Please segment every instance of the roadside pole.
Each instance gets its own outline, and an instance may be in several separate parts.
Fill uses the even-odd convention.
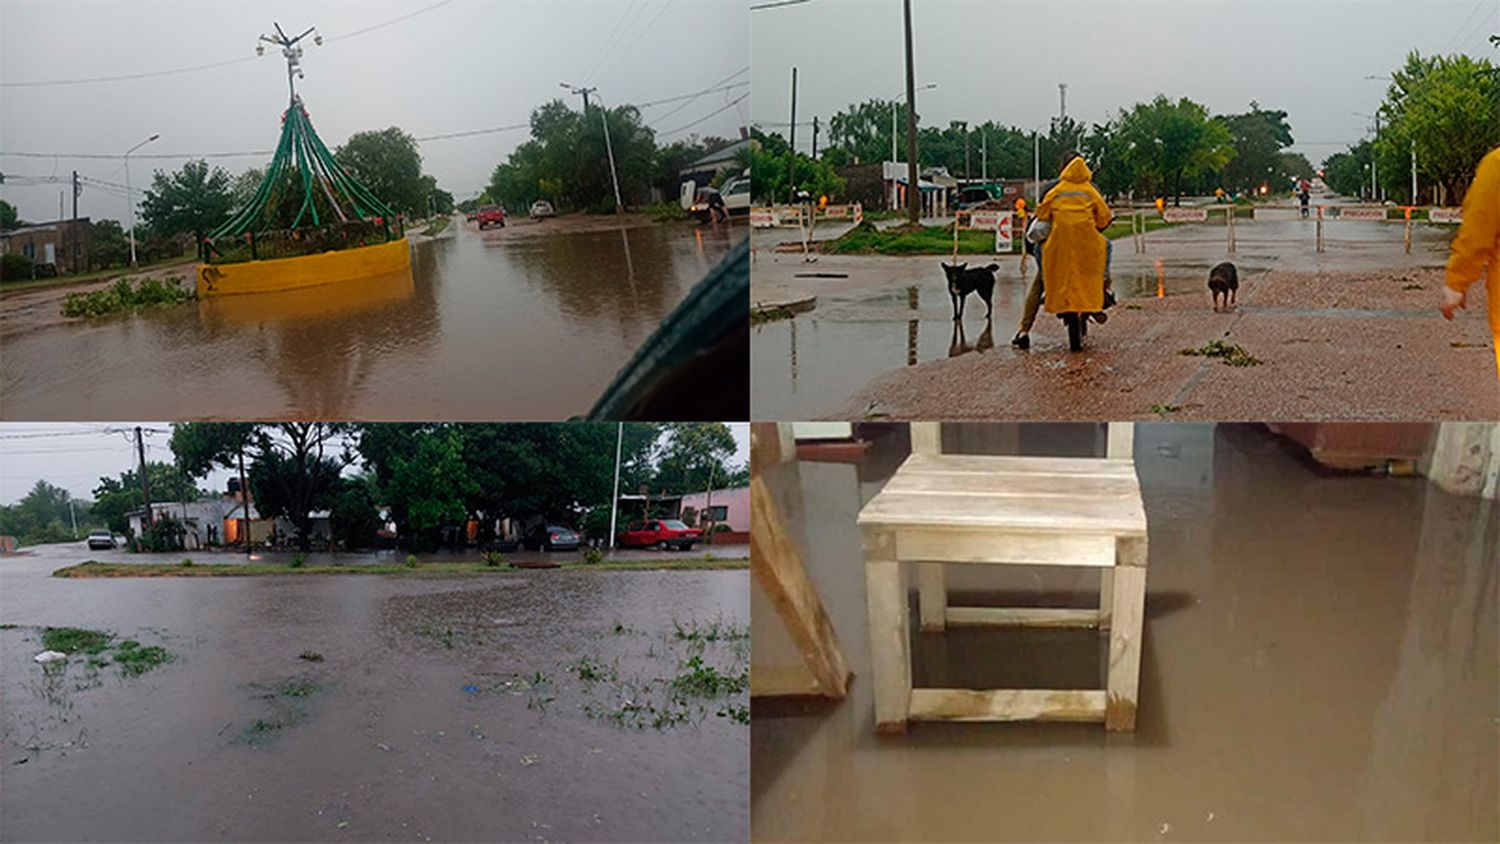
[[[247,560],[251,555],[251,519],[249,510],[250,502],[250,494],[247,482],[244,461],[244,447],[242,442],[239,450],[238,463],[240,482],[240,492],[242,500],[244,519],[244,525],[243,538]]]
[[[616,215],[623,214],[623,206],[619,189],[618,181],[607,119],[608,110],[601,102],[601,116],[606,144],[607,156],[609,162],[614,194]]]
[[[712,495],[714,487],[714,471],[716,467],[716,463],[711,463],[708,487],[707,489],[704,510],[706,514],[711,512],[712,502]],[[704,544],[711,546],[714,544],[713,531],[709,530]],[[710,529],[713,523],[709,521]],[[703,523],[704,519],[700,519],[700,523]]]
[[[613,550],[616,533],[618,495],[621,455],[623,435],[623,422],[617,422],[617,445],[615,459],[614,480],[612,486],[611,514],[609,534],[606,540],[606,548]]]
[[[908,185],[907,204],[909,223],[915,226],[919,224],[921,211],[921,196],[917,150],[912,25],[911,0],[904,0],[906,89],[907,93],[906,124],[907,128]]]
[[[135,431],[138,453],[140,478],[145,510],[144,524],[148,526],[154,525],[154,520],[151,508],[151,501],[144,452],[143,435],[141,426],[136,426]]]
[[[796,191],[795,174],[796,152],[796,108],[797,86],[797,67],[792,67],[789,135],[789,166],[788,201],[789,205],[795,201]]]

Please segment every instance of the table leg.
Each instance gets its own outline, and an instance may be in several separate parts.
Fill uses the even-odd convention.
[[[1113,614],[1113,588],[1114,584],[1113,573],[1113,567],[1101,569],[1100,576],[1100,591],[1098,629],[1100,634],[1106,634],[1111,626]]]
[[[894,549],[888,534],[872,533],[866,537],[866,570],[872,661],[872,673],[877,733],[900,733],[905,731],[908,718],[911,690],[911,675],[907,599],[899,563],[892,557]]]
[[[947,602],[944,565],[940,563],[918,563],[919,607],[921,627],[922,632],[940,632],[945,629]]]
[[[1112,620],[1110,635],[1106,708],[1106,728],[1111,731],[1133,731],[1135,727],[1143,627],[1146,566],[1124,564],[1127,560],[1145,562],[1145,538],[1121,538],[1119,552],[1121,563],[1113,569]]]

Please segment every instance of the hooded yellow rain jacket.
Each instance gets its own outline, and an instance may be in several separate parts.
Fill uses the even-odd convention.
[[[1461,227],[1451,246],[1445,282],[1450,289],[1462,292],[1482,276],[1486,277],[1489,322],[1494,341],[1498,372],[1500,372],[1500,147],[1486,155],[1481,161],[1463,202]]]
[[[1099,232],[1110,224],[1112,215],[1104,199],[1090,182],[1092,173],[1082,158],[1074,158],[1063,169],[1059,183],[1046,194],[1036,211],[1037,219],[1051,222],[1051,230],[1042,247],[1042,258],[1046,308],[1049,313],[1083,312],[1091,313],[1103,310],[1103,282],[1106,266],[1106,238]]]

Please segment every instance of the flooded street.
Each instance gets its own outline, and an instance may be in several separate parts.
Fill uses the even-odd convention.
[[[1099,724],[913,723],[904,737],[878,737],[874,727],[867,600],[857,512],[880,489],[907,453],[906,433],[871,425],[861,430],[875,445],[858,465],[801,462],[802,511],[787,514],[855,678],[841,703],[757,702],[752,743],[752,822],[757,840],[1300,841],[1494,841],[1500,836],[1496,745],[1500,515],[1492,501],[1448,495],[1423,479],[1340,475],[1314,469],[1297,449],[1260,426],[1193,424],[1137,424],[1134,455],[1151,527],[1137,729],[1134,733],[1106,733]],[[914,685],[973,688],[1101,688],[1108,641],[1093,630],[962,628],[924,635],[911,625]],[[1094,607],[1100,582],[1092,570],[954,565],[946,567],[955,605]],[[1101,454],[1104,425],[949,425],[943,434],[948,452],[1071,455]],[[769,646],[791,641],[755,604],[756,667],[777,662]]]
[[[0,750],[4,782],[0,819],[8,839],[223,840],[744,840],[748,835],[748,692],[736,680],[748,669],[748,571],[609,572],[547,571],[475,577],[411,576],[65,580],[47,576],[78,557],[66,549],[7,558],[0,565],[0,695],[3,699]],[[95,628],[169,650],[172,660],[137,677],[72,656],[63,667],[35,664],[42,625]]]
[[[602,231],[524,235],[510,229],[479,231],[456,222],[454,235],[414,245],[410,274],[283,293],[213,298],[174,308],[29,329],[0,327],[0,411],[6,419],[172,418],[176,419],[357,418],[365,421],[560,419],[585,413],[639,345],[744,232],[743,228],[666,224]]]
[[[971,266],[999,263],[992,320],[986,325],[983,301],[969,296],[961,325],[955,327],[940,265],[948,256],[892,257],[823,255],[811,264],[794,254],[777,254],[763,248],[755,257],[756,284],[772,290],[771,298],[794,299],[815,294],[817,307],[794,317],[752,327],[752,393],[757,415],[767,418],[801,419],[864,413],[847,401],[880,376],[931,361],[977,353],[1013,358],[1024,355],[1011,348],[1035,261],[1029,259],[1024,280],[1017,254],[959,256]],[[1269,270],[1302,273],[1390,273],[1443,266],[1452,229],[1424,226],[1415,229],[1412,255],[1402,252],[1401,225],[1351,221],[1325,222],[1326,253],[1315,250],[1312,222],[1297,220],[1239,221],[1236,254],[1227,255],[1224,225],[1181,226],[1148,234],[1146,255],[1135,254],[1129,237],[1115,240],[1111,264],[1115,291],[1123,302],[1155,298],[1175,299],[1173,311],[1211,311],[1206,282],[1209,269],[1221,260],[1233,260],[1240,271],[1242,312],[1255,313],[1255,301],[1246,301],[1258,276]],[[1042,309],[1033,328],[1032,357],[1066,350],[1063,323]],[[1111,324],[1090,332],[1089,344],[1096,356],[1101,343],[1134,340]],[[1106,408],[1100,418],[1121,418],[1143,414],[1149,401],[1134,409]],[[929,398],[927,415],[983,416],[939,405]],[[1373,302],[1367,314],[1355,301],[1346,313],[1352,318],[1387,315]],[[982,388],[973,382],[954,386],[955,396]],[[1020,414],[1034,418],[1055,418],[1050,410]],[[767,299],[752,289],[752,302],[762,305]],[[1436,294],[1428,290],[1423,302],[1436,302]],[[1433,303],[1424,310],[1435,315]]]

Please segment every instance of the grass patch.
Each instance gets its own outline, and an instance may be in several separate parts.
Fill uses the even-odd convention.
[[[66,654],[81,653],[92,655],[100,653],[109,647],[113,638],[112,634],[102,631],[68,627],[55,628],[49,627],[43,629],[42,642],[44,649],[58,651]]]
[[[584,655],[574,662],[568,665],[569,671],[585,682],[612,681],[618,678],[616,673],[597,659]]]
[[[64,317],[75,318],[92,318],[119,312],[136,311],[152,308],[174,306],[195,299],[195,292],[182,286],[183,279],[179,276],[170,276],[164,282],[150,278],[142,279],[133,286],[130,277],[122,277],[109,287],[90,292],[68,294],[64,300],[61,311]]]
[[[302,679],[295,679],[284,682],[278,689],[279,694],[285,697],[302,698],[309,697],[318,691],[318,685],[310,680]]]
[[[460,562],[432,562],[415,565],[323,565],[294,568],[281,564],[263,563],[195,565],[191,567],[169,564],[108,563],[88,561],[55,570],[52,576],[67,578],[110,577],[233,577],[287,575],[401,575],[424,576],[446,574],[503,573],[512,571],[509,567],[492,567],[480,561]],[[746,569],[749,563],[748,557],[735,558],[693,559],[632,560],[608,561],[596,564],[569,562],[561,565],[562,569],[588,568],[598,570]]]
[[[748,688],[749,678],[748,669],[732,675],[721,672],[714,666],[703,662],[700,656],[693,655],[682,666],[682,671],[670,681],[670,687],[678,696],[710,698],[739,693]]]
[[[1180,411],[1183,407],[1175,405],[1159,403],[1151,404],[1150,412],[1163,416]]]
[[[676,202],[664,202],[651,205],[646,211],[654,222],[664,222],[683,221],[691,219],[691,215]]]
[[[731,704],[717,711],[716,715],[719,717],[727,717],[739,724],[746,725],[750,724],[750,706],[739,704]]]
[[[867,220],[824,246],[822,251],[834,254],[930,255],[951,255],[954,247],[952,226],[927,226],[914,229],[908,226],[878,229]],[[959,233],[958,252],[965,255],[995,255],[995,235],[991,232],[962,229]]]
[[[422,236],[431,237],[435,236],[447,228],[450,222],[450,218],[446,217],[439,217],[425,230],[421,232]]]
[[[1220,359],[1226,365],[1243,367],[1259,365],[1264,362],[1250,354],[1242,347],[1236,344],[1227,343],[1221,340],[1214,340],[1199,349],[1182,349],[1178,353],[1185,356],[1201,356]]]
[[[299,654],[299,659],[311,662],[321,662],[325,659],[322,654],[315,651],[307,650]]]
[[[174,658],[166,649],[159,646],[143,646],[135,640],[124,640],[114,652],[114,660],[121,668],[126,676],[138,676],[162,664],[170,661]]]
[[[701,642],[735,641],[749,639],[749,628],[738,628],[718,620],[705,624],[700,624],[696,621],[692,621],[686,626],[673,618],[674,637],[680,641]]]

